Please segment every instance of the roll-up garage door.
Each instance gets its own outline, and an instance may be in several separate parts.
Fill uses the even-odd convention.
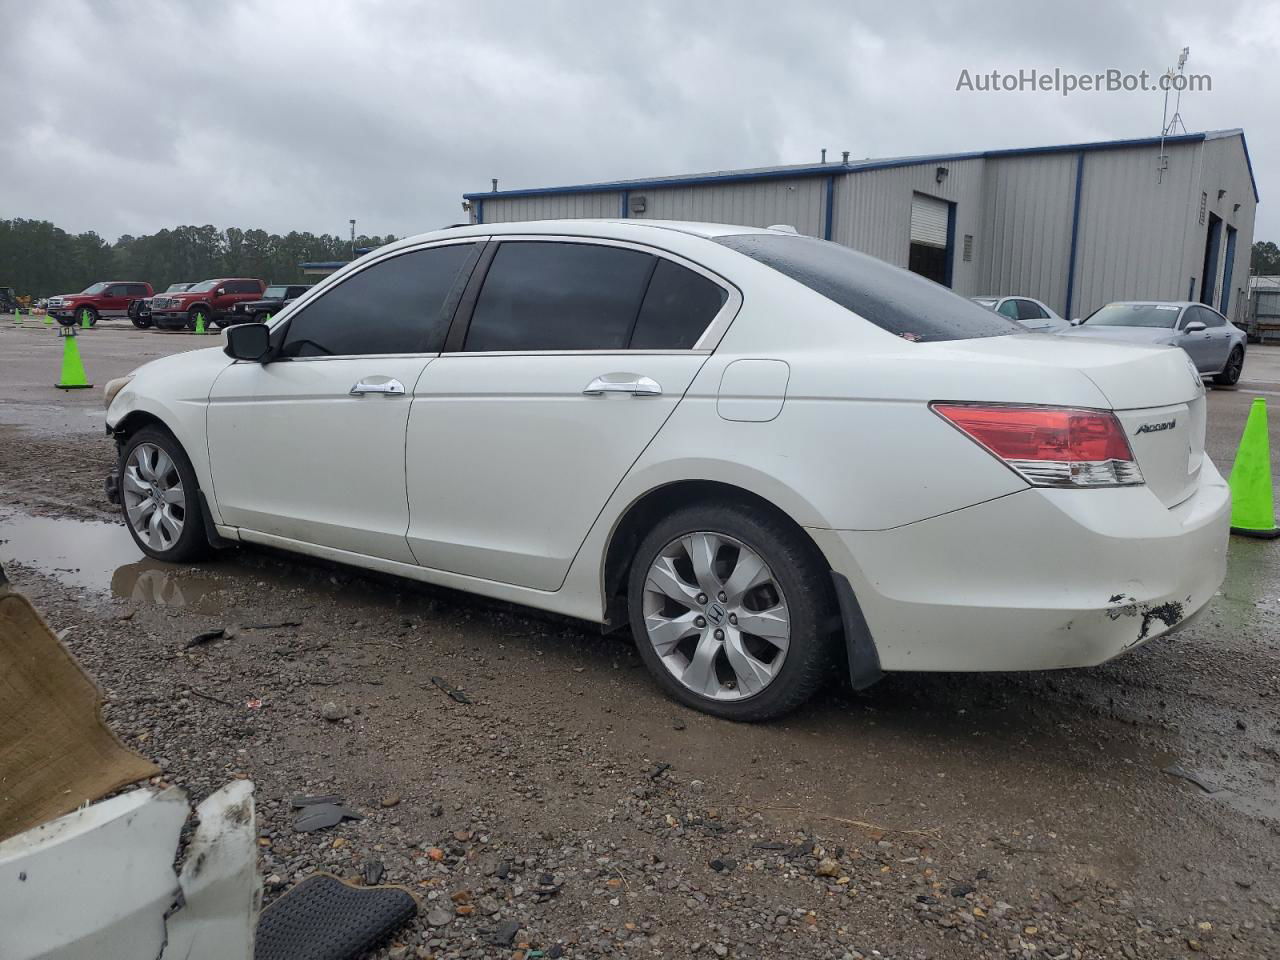
[[[913,193],[911,208],[911,226],[910,239],[912,244],[920,244],[945,249],[947,244],[948,202],[919,193]]]

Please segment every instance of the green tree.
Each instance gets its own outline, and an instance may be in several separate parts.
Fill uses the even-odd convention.
[[[1273,276],[1280,275],[1280,249],[1276,243],[1268,241],[1258,241],[1253,244],[1251,251],[1251,273],[1256,276]]]

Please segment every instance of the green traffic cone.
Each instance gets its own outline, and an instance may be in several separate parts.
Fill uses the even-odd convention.
[[[86,309],[81,312],[81,327],[86,330],[90,328],[90,316],[89,311]]]
[[[46,325],[53,325],[53,318],[46,308],[44,316],[43,323]]]
[[[196,320],[195,333],[198,335],[203,335],[206,333],[205,322],[203,313],[197,313]]]
[[[54,385],[60,389],[86,389],[94,386],[87,381],[85,372],[74,333],[74,328],[69,328],[70,333],[63,336],[64,342],[64,348],[60,381]]]
[[[1253,400],[1228,482],[1232,495],[1231,533],[1240,535],[1270,540],[1280,536],[1275,520],[1266,399],[1259,397]]]

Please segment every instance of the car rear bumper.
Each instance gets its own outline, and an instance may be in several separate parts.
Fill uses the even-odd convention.
[[[1198,489],[1189,499],[1169,510],[1145,487],[1090,490],[1029,489],[934,518],[883,531],[810,530],[836,572],[850,579],[884,670],[957,671],[1035,670],[1096,665],[1180,627],[1209,601],[1225,577],[1231,499],[1226,483],[1206,456]]]

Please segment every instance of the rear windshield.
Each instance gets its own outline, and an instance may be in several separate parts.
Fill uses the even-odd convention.
[[[1162,328],[1173,328],[1181,309],[1178,305],[1164,304],[1110,304],[1101,308],[1087,318],[1083,323],[1093,326],[1112,326]]]
[[[857,314],[886,331],[912,341],[947,341],[1026,333],[1024,327],[925,278],[840,245],[808,237],[764,234],[742,234],[717,237],[717,242],[761,262]]]
[[[288,295],[288,286],[268,286],[263,295],[263,299],[285,299]]]

